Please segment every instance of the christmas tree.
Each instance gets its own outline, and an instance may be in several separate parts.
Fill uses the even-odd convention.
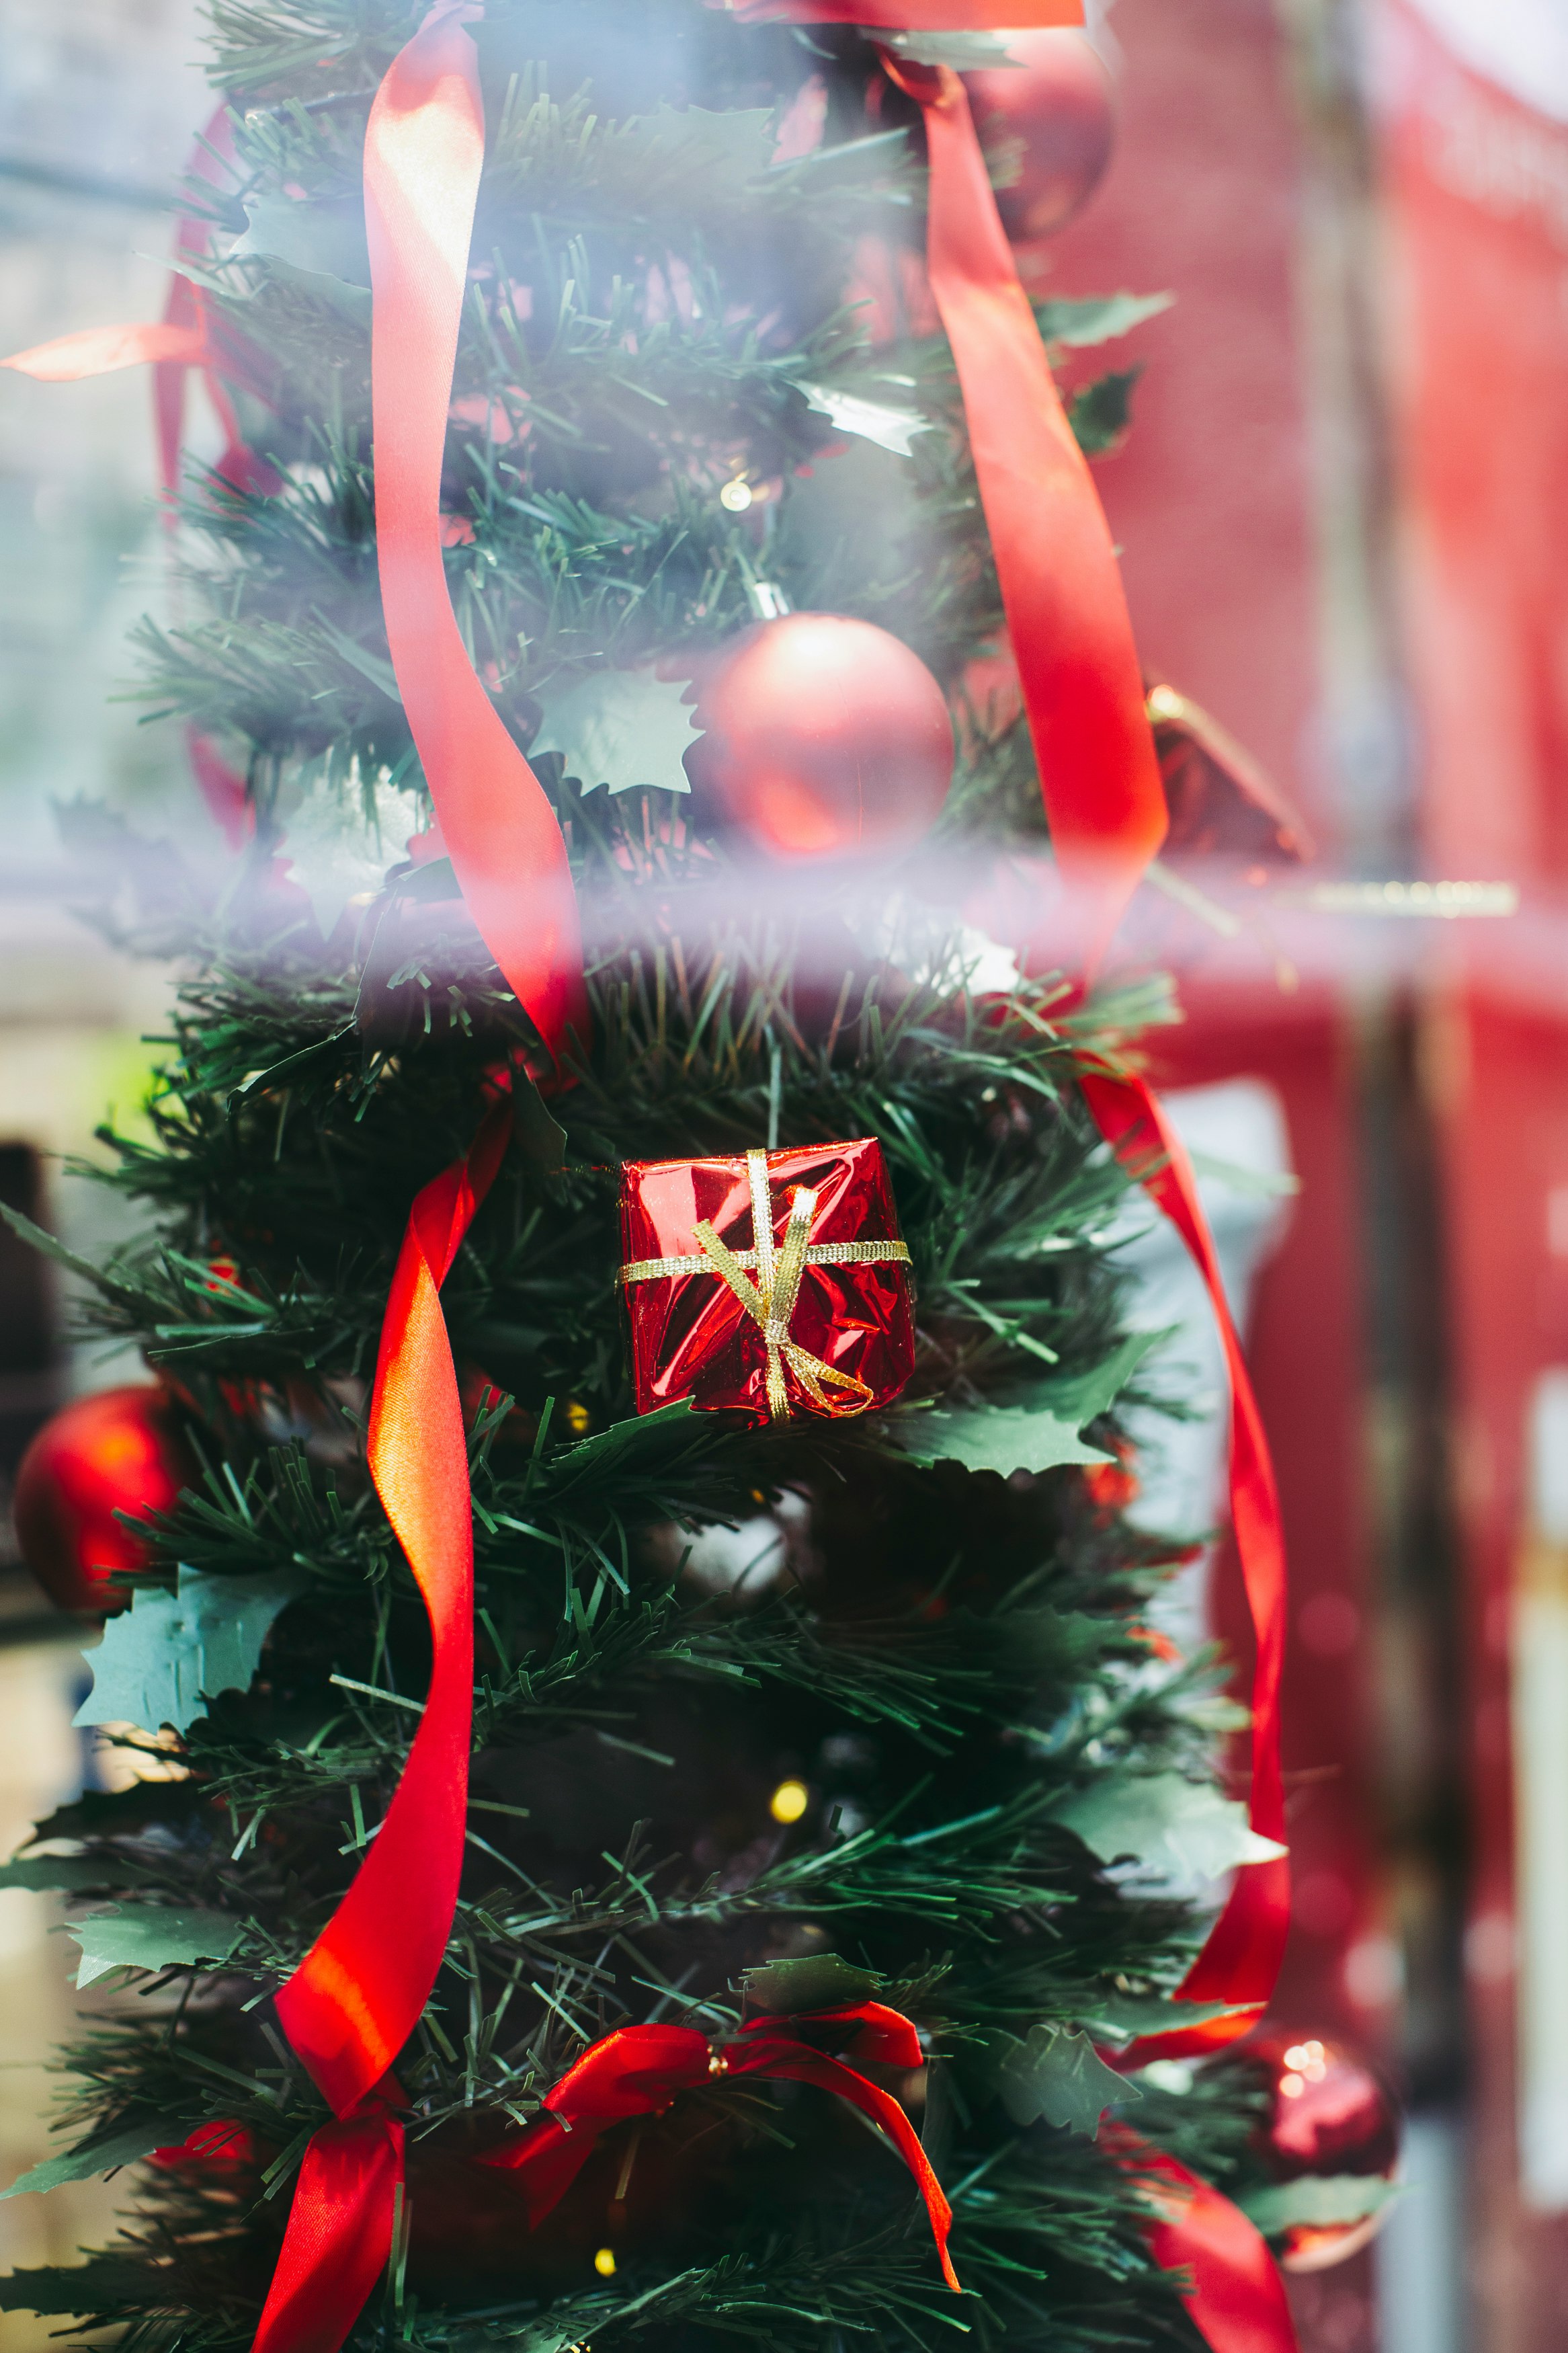
[[[152,1214],[148,1240],[86,1275],[92,1329],[142,1344],[160,1387],[123,1404],[160,1465],[96,1599],[110,1607],[85,1715],[159,1771],[62,1809],[3,1877],[70,1894],[84,1980],[119,1969],[136,1989],[73,2052],[66,2153],[26,2187],[139,2162],[123,2237],[79,2268],[15,2275],[3,2302],[118,2328],[124,2343],[236,2347],[383,2342],[444,2348],[932,2346],[943,2328],[1067,2349],[1209,2338],[1190,2219],[1246,2190],[1263,2079],[1223,2048],[1262,1996],[1187,1975],[1209,1926],[1169,1861],[1268,1870],[1245,1807],[1213,1786],[1216,1662],[1170,1657],[1144,1617],[1183,1545],[1132,1527],[1118,1410],[1140,1383],[1108,1229],[1131,1181],[1093,1105],[1130,1084],[1140,1028],[1170,1010],[1155,982],[1088,992],[1037,954],[1001,966],[964,894],[999,847],[1044,848],[1037,760],[1050,714],[1094,704],[1093,679],[1035,681],[1014,587],[1025,561],[1093,602],[1071,534],[1104,529],[1074,453],[1059,543],[1001,530],[938,248],[924,280],[926,172],[968,127],[953,73],[998,46],[974,32],[873,36],[830,5],[731,15],[690,0],[503,0],[428,22],[397,0],[214,0],[214,72],[226,102],[193,180],[177,298],[139,355],[209,373],[229,447],[179,486],[185,618],[143,643],[148,687],[246,846],[219,889],[180,855],[72,813],[83,851],[106,850],[120,932],[188,960],[144,1143],[118,1140],[115,1182]],[[1122,332],[1147,306],[1125,298],[1036,306],[1035,355]],[[1121,431],[1130,378],[1107,374],[1072,406],[1085,450]],[[972,681],[1012,619],[1026,707],[998,712]]]

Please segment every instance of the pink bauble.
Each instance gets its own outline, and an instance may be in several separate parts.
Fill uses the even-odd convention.
[[[789,859],[842,856],[911,844],[926,831],[942,807],[952,774],[953,737],[945,695],[929,668],[905,643],[870,622],[836,615],[803,612],[760,625],[742,636],[701,683],[696,716],[707,733],[687,756],[694,784],[719,805],[731,824],[773,854]]]
[[[1003,36],[1017,65],[976,70],[964,76],[977,127],[989,142],[1005,137],[1022,143],[1021,172],[1012,186],[997,191],[998,207],[1010,237],[1021,241],[1054,234],[1076,216],[1100,182],[1110,161],[1114,140],[1115,103],[1111,77],[1085,34],[1070,27],[1026,30]]]

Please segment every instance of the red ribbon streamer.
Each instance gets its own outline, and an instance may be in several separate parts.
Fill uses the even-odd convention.
[[[483,13],[471,0],[440,0],[385,74],[371,110],[364,149],[364,198],[373,287],[372,375],[378,565],[390,655],[444,841],[474,923],[551,1052],[558,1054],[569,1028],[588,1033],[580,925],[565,842],[552,807],[477,676],[450,602],[441,542],[440,483],[474,210],[484,156],[484,122],[475,47],[464,22]]]
[[[337,2353],[387,2264],[392,2246],[398,2186],[403,2179],[404,2134],[402,2123],[378,2100],[320,2129],[306,2147],[284,2241],[255,2337],[253,2353]]]
[[[1110,527],[1065,411],[996,207],[963,83],[953,71],[889,61],[886,69],[922,106],[929,152],[928,269],[931,290],[957,364],[973,458],[1058,863],[1068,893],[1068,961],[1089,970],[1099,960],[1169,822],[1131,627]]]
[[[617,2030],[592,2045],[544,2098],[545,2114],[480,2162],[517,2172],[531,2229],[554,2207],[584,2165],[600,2134],[632,2116],[661,2114],[681,2092],[710,2087],[715,2081],[751,2075],[810,2083],[850,2102],[889,2137],[914,2176],[926,2209],[945,2280],[955,2292],[960,2286],[948,2253],[952,2210],[908,2116],[896,2099],[838,2056],[816,2047],[812,2034],[852,2029],[847,2046],[849,2057],[907,2070],[925,2063],[917,2031],[906,2016],[878,2002],[794,2017],[765,2015],[748,2023],[735,2039],[711,2041],[696,2029],[658,2024],[637,2025]]]
[[[1287,1577],[1280,1510],[1268,1443],[1186,1151],[1147,1084],[1142,1080],[1087,1076],[1081,1087],[1101,1133],[1180,1233],[1205,1280],[1220,1333],[1231,1388],[1230,1499],[1233,1532],[1257,1648],[1252,1689],[1250,1826],[1256,1833],[1283,1844],[1286,1831],[1280,1757],[1280,1690],[1286,1626]],[[1184,2000],[1233,2004],[1233,2015],[1138,2040],[1114,2061],[1121,2068],[1139,2067],[1152,2059],[1200,2054],[1229,2042],[1254,2026],[1273,1992],[1289,1923],[1289,1863],[1284,1855],[1240,1867],[1226,1905],[1178,1992]]]
[[[297,2185],[282,2251],[256,2339],[255,2353],[336,2353],[388,2255],[403,2137],[389,2106],[399,2096],[387,2071],[417,2023],[443,1961],[456,1905],[465,1835],[473,1689],[473,1552],[467,1442],[454,1362],[438,1292],[505,1151],[513,1115],[509,1097],[488,1113],[469,1154],[423,1188],[412,1208],[384,1315],[366,1449],[372,1477],[429,1613],[434,1662],[420,1725],[389,1809],[342,1904],[276,2000],[280,2023],[339,2119],[311,2138]]]
[[[1283,2279],[1262,2235],[1236,2205],[1175,2159],[1117,2121],[1102,2126],[1100,2137],[1128,2170],[1144,2179],[1157,2218],[1148,2232],[1151,2250],[1163,2270],[1188,2273],[1193,2284],[1181,2298],[1213,2353],[1292,2353],[1297,2342]]]
[[[384,1820],[331,1920],[276,2000],[289,2039],[340,2117],[347,2115],[384,2074],[416,2024],[442,1963],[456,1905],[465,1832],[473,1681],[473,1551],[467,1442],[454,1361],[438,1296],[441,1284],[505,1154],[512,1116],[510,1096],[488,1113],[470,1154],[424,1187],[413,1206],[385,1311],[370,1419],[367,1458],[374,1482],[429,1613],[433,1649],[431,1677],[421,1722]]]

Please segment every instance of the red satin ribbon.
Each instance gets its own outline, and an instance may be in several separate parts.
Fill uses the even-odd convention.
[[[398,2185],[403,2179],[404,2129],[384,2102],[367,2102],[353,2115],[320,2129],[306,2147],[285,2237],[254,2341],[253,2353],[338,2353],[387,2263],[392,2246]]]
[[[1284,1844],[1286,1829],[1280,1757],[1280,1689],[1286,1625],[1287,1580],[1281,1515],[1268,1444],[1186,1151],[1145,1082],[1088,1076],[1082,1089],[1101,1133],[1180,1233],[1205,1280],[1221,1337],[1231,1389],[1230,1500],[1233,1535],[1255,1637],[1249,1826],[1261,1836]],[[1196,2026],[1141,2038],[1114,2060],[1125,2069],[1152,2060],[1207,2052],[1250,2031],[1272,1995],[1289,1928],[1290,1893],[1289,1858],[1281,1856],[1238,1869],[1230,1897],[1178,1991],[1184,2000],[1235,2004],[1237,2012]]]
[[[1283,2280],[1263,2237],[1236,2205],[1166,2153],[1155,2148],[1125,2126],[1116,2122],[1102,2126],[1100,2137],[1129,2171],[1143,2179],[1156,2218],[1148,2232],[1151,2250],[1163,2269],[1189,2274],[1192,2284],[1181,2298],[1213,2353],[1292,2353],[1297,2342]]]
[[[434,1660],[423,1715],[396,1792],[342,1903],[276,2000],[287,2036],[337,2115],[310,2142],[295,2192],[283,2248],[256,2339],[255,2353],[336,2353],[388,2255],[403,2134],[389,2107],[399,2096],[387,2071],[417,2023],[443,1961],[456,1905],[465,1837],[473,1687],[473,1553],[467,1443],[454,1363],[438,1291],[506,1151],[512,1116],[509,1097],[488,1113],[469,1155],[424,1187],[412,1209],[384,1314],[366,1451],[372,1476],[429,1614]]]
[[[477,927],[551,1052],[558,1054],[569,1028],[588,1034],[580,925],[565,843],[551,804],[477,676],[451,605],[441,543],[440,484],[474,210],[485,146],[476,47],[464,24],[483,11],[470,0],[440,0],[385,74],[370,113],[364,150],[364,199],[373,288],[372,379],[378,564],[390,656],[445,844]]]
[[[931,290],[956,361],[973,458],[1066,903],[1069,938],[1053,943],[1052,960],[1091,969],[1103,952],[1144,869],[1163,840],[1168,818],[1131,626],[1109,524],[1066,414],[995,205],[963,82],[953,71],[887,60],[887,71],[922,105],[929,153],[928,269]]]
[[[510,1096],[489,1112],[468,1156],[426,1185],[414,1204],[386,1306],[371,1410],[367,1457],[372,1477],[429,1613],[434,1659],[424,1710],[399,1786],[347,1894],[314,1946],[277,1997],[277,2010],[289,2040],[340,2117],[348,2114],[385,2073],[419,2019],[443,1959],[456,1904],[465,1831],[473,1684],[472,1526],[466,1433],[439,1289],[504,1155],[512,1116]]]
[[[952,2210],[909,2117],[897,2100],[840,2057],[816,2046],[816,2032],[846,2044],[849,2058],[909,2070],[925,2063],[917,2031],[910,2020],[886,2005],[869,2002],[797,2017],[763,2016],[743,2026],[736,2039],[713,2042],[695,2029],[658,2024],[621,2028],[591,2046],[543,2100],[545,2114],[480,2162],[516,2172],[532,2229],[555,2206],[586,2162],[600,2134],[632,2116],[662,2114],[681,2092],[710,2087],[715,2081],[751,2075],[810,2083],[849,2101],[889,2137],[912,2173],[924,2202],[945,2280],[955,2292],[960,2286],[948,2253]]]

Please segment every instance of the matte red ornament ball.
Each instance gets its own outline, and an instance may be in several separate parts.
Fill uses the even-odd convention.
[[[76,1399],[48,1421],[29,1444],[17,1472],[13,1507],[17,1541],[27,1567],[56,1606],[70,1610],[114,1613],[128,1599],[108,1584],[110,1572],[147,1567],[145,1545],[114,1517],[115,1512],[167,1512],[184,1487],[195,1484],[200,1470],[183,1434],[178,1407],[163,1388],[149,1384],[113,1388]]]
[[[1085,34],[1072,28],[1040,28],[1009,34],[1006,47],[1018,64],[974,70],[964,77],[977,126],[987,142],[1002,136],[1021,143],[1019,175],[1011,186],[997,191],[998,209],[1010,237],[1021,241],[1050,235],[1066,226],[1089,200],[1109,164],[1114,142],[1115,105],[1111,76]]]
[[[1304,2272],[1328,2268],[1359,2251],[1373,2236],[1385,2210],[1376,2192],[1394,2173],[1399,2157],[1400,2122],[1398,2105],[1376,2073],[1343,2047],[1323,2039],[1304,2036],[1249,2045],[1269,2070],[1272,2095],[1261,2153],[1275,2182],[1300,2183],[1317,2178],[1348,2187],[1363,2177],[1369,2192],[1365,2210],[1323,2220],[1293,2221],[1284,2234],[1279,2258],[1286,2270]]]
[[[954,748],[952,723],[942,689],[923,661],[902,641],[868,621],[837,615],[802,612],[760,625],[743,633],[702,682],[695,718],[707,733],[687,756],[698,789],[715,798],[731,822],[763,848],[785,860],[832,857],[910,845],[928,829],[942,807],[952,778]]]

